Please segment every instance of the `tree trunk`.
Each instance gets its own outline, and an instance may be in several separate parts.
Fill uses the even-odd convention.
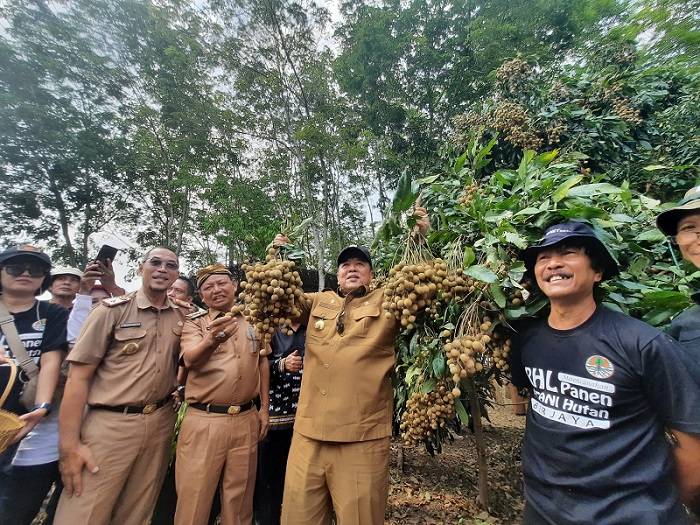
[[[481,410],[476,385],[473,379],[469,377],[468,381],[469,389],[469,399],[471,411],[471,416],[473,421],[478,463],[478,499],[479,503],[487,512],[489,508],[488,479],[488,468],[481,416]]]

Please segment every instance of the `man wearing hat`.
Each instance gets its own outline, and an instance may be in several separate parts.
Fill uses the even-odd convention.
[[[178,498],[174,524],[179,525],[203,525],[207,523],[217,485],[221,487],[221,525],[250,525],[253,517],[253,498],[256,474],[258,442],[267,433],[269,400],[269,367],[260,336],[239,313],[233,317],[230,312],[236,301],[237,281],[225,265],[213,264],[197,272],[197,285],[202,300],[210,309],[188,315],[182,335],[182,349],[180,363],[186,370],[185,399],[188,405],[179,433],[175,466]],[[256,408],[254,401],[259,395],[260,409]]]
[[[0,524],[31,524],[52,484],[58,478],[57,413],[52,411],[51,403],[56,386],[62,359],[67,348],[66,339],[66,325],[68,313],[63,307],[35,299],[48,287],[50,277],[51,261],[48,255],[31,246],[18,246],[4,250],[0,255],[0,301],[10,315],[0,326],[0,356],[12,357],[19,366],[21,360],[15,355],[10,347],[7,334],[11,323],[15,326],[19,339],[33,366],[38,367],[38,379],[33,409],[20,417],[27,423],[14,439],[20,443],[9,448],[0,456]],[[9,366],[0,366],[5,373]],[[22,407],[13,407],[19,411]]]
[[[142,288],[131,294],[102,301],[88,316],[75,345],[67,359],[71,364],[59,418],[60,469],[65,487],[60,499],[54,523],[58,525],[88,524],[93,525],[138,525],[149,523],[169,461],[172,433],[176,415],[172,408],[171,396],[176,384],[177,366],[184,315],[181,309],[168,298],[166,293],[179,274],[179,258],[170,248],[157,247],[148,251],[139,262],[138,271],[142,279]]]
[[[76,268],[70,267],[58,267],[53,270],[51,274],[51,283],[48,290],[52,293],[51,303],[58,304],[68,309],[71,309],[76,296],[79,290],[81,278],[83,277],[83,272]]]
[[[687,191],[683,199],[670,209],[659,214],[656,222],[659,229],[668,236],[672,243],[678,246],[684,259],[700,269],[700,185]],[[695,362],[700,362],[700,292],[692,293],[691,298],[696,305],[682,313],[673,320],[668,333],[681,343],[691,355]],[[695,458],[692,470],[677,472],[682,479],[688,477],[690,486],[699,484],[696,478],[700,473],[700,458]],[[694,507],[696,514],[700,514],[700,497]],[[684,449],[681,441],[678,453]],[[692,496],[685,499],[693,499]]]
[[[338,523],[373,525],[383,524],[388,497],[390,444],[393,398],[391,379],[395,364],[394,342],[401,327],[395,318],[386,318],[381,307],[384,297],[382,289],[368,290],[374,275],[370,252],[362,246],[348,246],[341,251],[337,260],[338,292],[328,289],[304,295],[298,306],[301,312],[299,322],[307,325],[304,371],[286,474],[281,521],[283,525],[325,525],[330,523],[331,510],[335,511]],[[418,218],[416,229],[423,235],[428,229],[427,211],[417,206],[414,213]],[[273,242],[278,245],[290,241],[281,235]]]
[[[600,282],[618,274],[617,263],[589,225],[570,221],[548,227],[539,243],[520,252],[528,273],[535,278],[540,290],[549,298],[551,308],[548,317],[537,320],[518,332],[512,359],[513,381],[518,387],[531,389],[531,399],[522,451],[526,506],[524,525],[641,524],[692,524],[679,499],[679,490],[674,480],[674,451],[664,438],[664,427],[671,429],[681,443],[698,446],[700,431],[700,369],[673,338],[638,320],[595,304],[593,289]],[[678,463],[693,457],[691,450],[689,455],[675,455]]]

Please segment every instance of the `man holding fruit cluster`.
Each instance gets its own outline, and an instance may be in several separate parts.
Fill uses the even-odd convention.
[[[337,260],[338,293],[329,289],[303,296],[298,305],[301,312],[298,321],[307,326],[304,372],[286,475],[282,513],[282,525],[325,525],[330,523],[331,510],[335,511],[339,523],[374,525],[383,524],[388,496],[390,443],[393,400],[391,380],[395,364],[394,345],[400,326],[395,317],[387,318],[381,307],[384,297],[382,289],[368,289],[374,275],[371,257],[366,248],[352,245],[342,249]],[[418,219],[415,228],[422,236],[428,229],[427,211],[417,206],[413,214]],[[282,245],[290,240],[279,234],[273,244]]]

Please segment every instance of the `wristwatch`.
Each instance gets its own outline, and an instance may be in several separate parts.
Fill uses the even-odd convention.
[[[44,403],[40,403],[33,406],[32,411],[34,411],[42,408],[46,410],[46,415],[48,415],[51,411],[52,407],[51,403],[45,402]]]

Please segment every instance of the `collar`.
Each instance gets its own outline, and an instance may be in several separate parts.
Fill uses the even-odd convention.
[[[166,309],[170,308],[179,309],[179,306],[174,303],[170,298],[166,296],[167,298],[166,303],[164,307],[160,308],[152,304],[142,288],[139,288],[137,291],[127,295],[128,296],[135,296],[136,303],[138,308],[141,309],[157,308],[158,309]]]
[[[342,291],[339,287],[336,293],[341,297],[361,297],[369,293],[368,288],[364,285],[360,285],[359,287],[346,295]],[[323,292],[324,291],[334,291],[329,288],[324,288]]]

